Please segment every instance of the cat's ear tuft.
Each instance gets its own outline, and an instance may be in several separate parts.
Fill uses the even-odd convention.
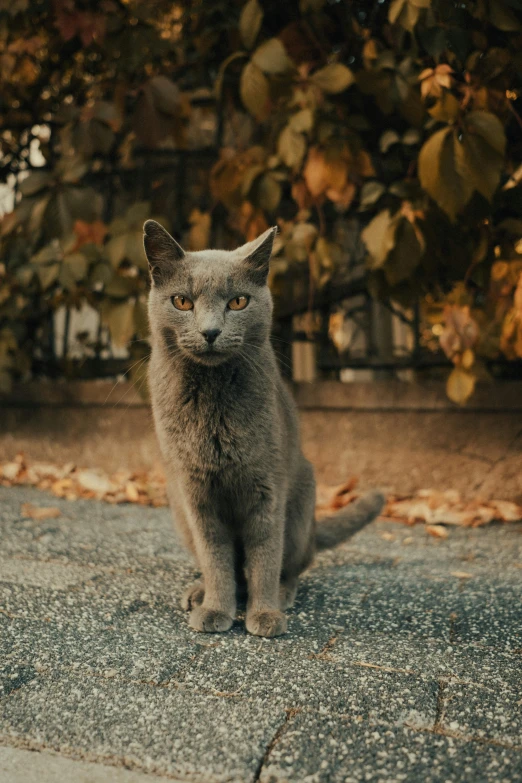
[[[144,246],[146,255],[153,284],[159,285],[168,279],[175,263],[181,260],[185,255],[183,250],[168,232],[157,222],[153,220],[147,220],[144,225]]]
[[[244,261],[250,274],[258,284],[264,285],[267,279],[274,240],[278,231],[277,227],[272,227],[255,240],[249,243],[244,248],[248,251]]]

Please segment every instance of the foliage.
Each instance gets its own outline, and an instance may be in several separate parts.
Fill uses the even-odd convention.
[[[24,372],[44,338],[44,315],[60,305],[87,301],[99,308],[117,346],[147,335],[143,310],[147,279],[140,235],[141,223],[152,211],[166,214],[193,249],[204,247],[210,239],[211,211],[225,210],[230,242],[252,238],[277,220],[280,228],[271,280],[278,296],[289,278],[307,277],[312,290],[334,288],[349,260],[338,225],[356,217],[365,243],[371,293],[407,308],[420,299],[428,329],[426,345],[439,344],[454,365],[447,392],[458,403],[466,400],[479,377],[485,377],[484,358],[522,359],[522,120],[518,114],[522,61],[522,3],[518,0],[487,1],[403,0],[364,2],[241,0],[163,2],[53,0],[0,2],[1,109],[0,177],[17,179],[16,210],[3,218],[0,293],[0,385],[5,387],[14,368]],[[210,175],[210,203],[206,193],[183,220],[156,196],[108,199],[101,185],[116,168],[132,171],[140,150],[190,149],[198,120],[197,100],[214,89],[225,118],[219,157]],[[45,165],[27,174],[35,145]]]

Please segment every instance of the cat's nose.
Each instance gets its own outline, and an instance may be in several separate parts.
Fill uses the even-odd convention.
[[[202,334],[206,340],[209,345],[213,344],[221,332],[221,329],[209,329],[202,331]]]

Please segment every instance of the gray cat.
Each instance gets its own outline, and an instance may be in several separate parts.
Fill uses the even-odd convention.
[[[144,227],[144,243],[152,280],[149,309],[152,343],[149,380],[155,426],[166,469],[168,498],[179,530],[198,563],[204,580],[191,586],[182,599],[183,609],[190,610],[189,625],[200,632],[222,632],[231,628],[236,612],[236,587],[242,583],[248,590],[246,628],[250,633],[270,638],[287,632],[285,609],[293,605],[300,573],[311,563],[315,551],[337,545],[376,517],[382,509],[383,496],[375,490],[317,527],[314,519],[315,485],[312,466],[301,453],[296,408],[281,378],[270,338],[272,303],[267,278],[276,227],[234,251],[212,250],[186,253],[160,224],[148,219]]]

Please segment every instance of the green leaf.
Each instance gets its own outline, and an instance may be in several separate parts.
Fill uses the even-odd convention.
[[[506,138],[503,124],[496,115],[489,112],[481,111],[472,111],[466,117],[466,126],[469,132],[479,135],[500,155],[505,156]]]
[[[266,119],[269,113],[269,107],[270,91],[268,81],[260,68],[253,62],[249,62],[243,69],[240,81],[240,91],[241,99],[246,109],[257,119],[262,121]]]
[[[31,174],[19,184],[19,191],[24,196],[29,196],[34,195],[50,185],[52,180],[52,175],[46,171],[36,171]]]
[[[493,0],[489,4],[489,16],[491,24],[498,29],[504,32],[514,32],[520,30],[520,23],[515,15],[507,5],[499,0]]]
[[[126,236],[125,251],[125,257],[132,263],[144,269],[147,269],[147,261],[144,250],[143,239],[143,231],[134,231],[128,233]]]
[[[438,131],[430,137],[420,150],[418,161],[418,172],[421,186],[448,215],[451,220],[455,220],[456,216],[468,202],[473,192],[473,186],[466,178],[461,176],[457,168],[456,157],[457,144],[461,144],[449,127]]]
[[[260,70],[267,74],[280,74],[285,72],[293,67],[292,62],[288,56],[284,46],[281,40],[277,38],[271,38],[259,46],[252,55],[252,63],[257,66]]]
[[[105,248],[107,255],[112,266],[115,268],[119,267],[125,256],[127,233],[114,236],[110,239]]]
[[[466,116],[465,131],[462,135],[462,141],[455,139],[456,159],[457,168],[462,177],[468,179],[475,189],[490,201],[498,187],[502,171],[504,167],[504,157],[506,141],[503,125],[496,116],[487,112],[475,111]]]
[[[409,278],[415,270],[419,264],[423,253],[423,248],[420,243],[414,227],[410,221],[403,217],[397,224],[394,235],[394,245],[387,257],[386,262],[383,268],[387,279],[390,285],[394,286]]]
[[[116,298],[117,299],[128,299],[129,296],[136,294],[138,286],[137,278],[129,277],[124,277],[118,274],[113,274],[113,276],[105,286],[104,292],[107,296]]]
[[[63,253],[59,242],[55,239],[30,258],[32,264],[48,264],[51,262],[61,260]]]
[[[145,220],[150,216],[150,202],[146,201],[141,201],[133,204],[126,212],[125,219],[130,226],[137,228],[141,231]]]
[[[314,73],[310,78],[311,82],[320,89],[327,93],[333,94],[342,92],[355,82],[355,77],[352,71],[345,65],[338,63],[334,63],[328,65]]]
[[[269,173],[259,179],[256,184],[254,200],[260,208],[268,212],[274,211],[277,207],[281,199],[281,185]]]
[[[451,123],[455,121],[458,115],[459,109],[459,101],[453,94],[445,90],[434,105],[428,109],[428,113],[437,121]]]
[[[249,0],[244,6],[241,13],[239,23],[239,32],[244,45],[248,49],[252,48],[259,33],[263,18],[263,11],[260,6],[258,0]]]
[[[63,182],[72,184],[77,182],[84,176],[88,169],[87,165],[80,157],[75,156],[73,157],[64,157],[60,159],[57,169]]]
[[[63,264],[69,271],[73,279],[78,282],[84,279],[87,273],[89,264],[88,260],[84,254],[79,252],[72,253],[64,257]]]
[[[61,266],[58,262],[54,264],[50,265],[43,266],[45,265],[38,266],[37,271],[41,286],[45,291],[55,282],[58,277],[60,270]]]
[[[148,338],[149,332],[149,325],[147,301],[145,298],[141,298],[136,301],[133,317],[134,317],[135,333],[142,339]]]

